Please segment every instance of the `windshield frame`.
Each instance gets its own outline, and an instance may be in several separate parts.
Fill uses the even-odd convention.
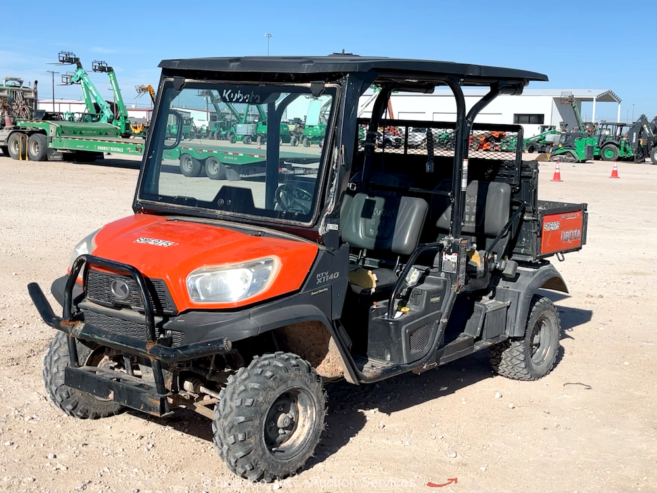
[[[341,100],[343,96],[343,85],[337,81],[325,82],[321,95],[331,95],[332,101],[322,151],[319,157],[315,195],[308,220],[295,220],[290,218],[248,214],[180,204],[162,200],[154,200],[144,196],[153,194],[146,190],[151,167],[158,166],[158,161],[163,156],[155,156],[155,152],[164,153],[165,144],[156,142],[159,127],[166,127],[170,112],[164,97],[165,91],[183,77],[163,74],[160,81],[151,128],[148,137],[133,203],[133,211],[138,212],[170,213],[188,216],[250,224],[263,224],[269,227],[284,226],[308,229],[318,224],[320,214],[324,206],[323,202],[326,197],[326,185],[331,166],[337,120],[341,111]],[[273,86],[284,92],[290,87],[302,87],[309,90],[301,94],[312,94],[310,83],[276,81],[270,82],[236,79],[210,79],[184,78],[184,87],[189,84],[202,85],[215,90],[219,84],[236,85]]]

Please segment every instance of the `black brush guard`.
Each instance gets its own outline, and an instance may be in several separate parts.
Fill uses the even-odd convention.
[[[81,255],[75,260],[67,280],[64,294],[63,317],[56,316],[38,283],[29,283],[28,288],[29,294],[41,317],[46,324],[67,334],[70,359],[70,366],[66,369],[65,380],[66,385],[103,398],[110,398],[126,406],[160,416],[168,411],[167,393],[162,365],[195,359],[231,350],[231,341],[226,338],[215,339],[191,344],[175,348],[169,347],[158,342],[153,306],[142,274],[133,266],[89,255]],[[76,315],[78,300],[73,298],[73,289],[80,272],[83,268],[83,280],[87,278],[88,271],[91,266],[95,266],[132,277],[138,286],[143,304],[147,333],[145,340],[111,332],[105,329],[87,324]],[[118,350],[128,354],[134,354],[144,356],[150,360],[154,377],[155,387],[123,373],[102,371],[94,367],[80,367],[77,351],[76,338]]]

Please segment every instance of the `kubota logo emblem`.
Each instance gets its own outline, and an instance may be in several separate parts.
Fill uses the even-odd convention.
[[[128,285],[125,281],[118,279],[111,281],[110,290],[117,300],[123,300],[127,299],[130,293],[130,289]]]

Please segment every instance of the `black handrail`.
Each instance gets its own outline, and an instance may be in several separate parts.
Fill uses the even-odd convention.
[[[418,257],[423,253],[429,250],[436,249],[442,249],[443,245],[442,242],[435,242],[431,243],[420,244],[414,251],[409,258],[397,280],[389,301],[388,314],[388,318],[393,318],[395,309],[395,300],[399,291],[401,291],[401,287],[406,281],[406,277],[410,271]]]

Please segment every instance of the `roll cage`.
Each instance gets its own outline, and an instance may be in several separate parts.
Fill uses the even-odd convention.
[[[257,57],[182,59],[165,60],[160,63],[162,72],[154,116],[155,121],[162,106],[161,98],[164,81],[174,79],[174,85],[184,86],[186,80],[217,80],[233,82],[308,84],[313,95],[321,95],[327,83],[337,83],[340,87],[336,100],[336,116],[326,132],[323,172],[321,186],[322,194],[317,202],[313,225],[308,227],[244,219],[239,221],[296,235],[322,244],[332,251],[340,247],[339,225],[340,207],[348,185],[357,148],[358,123],[357,114],[361,97],[372,84],[380,87],[365,134],[363,177],[365,184],[371,171],[377,130],[381,126],[388,101],[393,91],[431,94],[436,86],[447,86],[453,92],[456,103],[456,116],[452,171],[452,190],[448,193],[452,204],[450,235],[455,238],[460,235],[463,219],[469,148],[468,143],[476,116],[499,95],[519,95],[530,81],[548,81],[547,76],[537,73],[512,69],[447,62],[401,59],[335,54],[323,57]],[[175,206],[162,206],[144,203],[138,199],[145,171],[142,167],[133,206],[134,210],[162,213],[188,214],[216,219],[213,214],[176,210]],[[469,86],[488,87],[489,92],[467,112],[463,88]],[[267,126],[267,141],[277,142],[280,136],[280,121],[283,114],[272,112],[273,120]],[[266,173],[267,191],[272,194],[277,178],[278,169],[270,167]],[[149,156],[151,143],[149,139],[145,156]]]

